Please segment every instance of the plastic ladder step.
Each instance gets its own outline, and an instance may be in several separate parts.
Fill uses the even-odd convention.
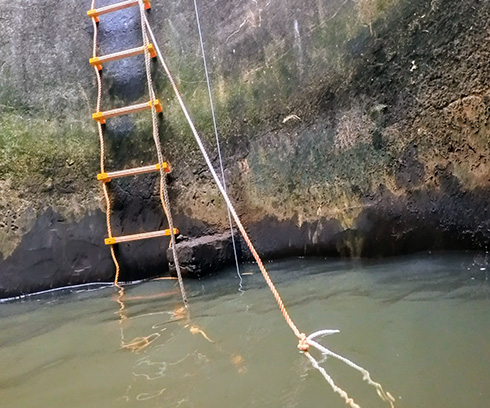
[[[101,173],[97,174],[97,180],[104,182],[108,182],[112,180],[112,179],[130,176],[145,174],[159,171],[162,167],[165,173],[170,173],[170,167],[167,162],[163,162],[161,166],[159,164],[140,167],[111,172]]]
[[[157,231],[142,233],[130,235],[115,237],[105,238],[105,245],[112,245],[120,243],[128,242],[146,239],[162,237],[171,235],[170,229],[161,230]],[[179,230],[176,228],[173,229],[174,234],[178,234]]]
[[[145,46],[140,47],[134,48],[110,54],[103,56],[90,58],[89,61],[90,64],[100,70],[102,69],[102,64],[105,63],[122,59],[131,57],[137,55],[145,53]],[[149,43],[148,48],[151,58],[155,58],[157,55],[153,45]]]
[[[138,0],[129,0],[125,1],[106,6],[96,9],[91,9],[86,13],[90,18],[94,18],[97,23],[99,21],[98,17],[101,15],[113,12],[138,5]],[[150,0],[143,0],[144,6],[146,10],[151,8]]]
[[[106,123],[106,119],[112,117],[129,114],[151,109],[152,107],[152,101],[124,107],[101,112],[96,112],[92,114],[92,118],[102,124]],[[154,103],[155,108],[158,113],[162,112],[162,107],[160,101],[155,98]]]

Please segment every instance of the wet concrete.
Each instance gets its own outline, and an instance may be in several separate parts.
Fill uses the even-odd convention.
[[[488,206],[490,199],[490,101],[487,35],[490,25],[490,4],[476,0],[351,2],[323,0],[305,8],[303,1],[244,1],[233,4],[224,0],[202,5],[202,16],[230,194],[260,253],[266,258],[301,255],[381,257],[432,249],[487,249],[490,241]],[[90,2],[64,1],[54,12],[43,2],[0,0],[0,49],[2,57],[0,73],[0,296],[8,296],[69,284],[113,279],[114,270],[108,249],[103,244],[105,219],[95,175],[98,171],[97,131],[89,116],[95,105],[95,79],[87,60],[91,54],[92,26],[85,14]],[[176,226],[191,239],[222,234],[227,228],[226,210],[180,115],[164,77],[153,64],[158,91],[166,108],[159,120],[166,158],[174,168],[169,181]],[[155,2],[149,17],[209,151],[215,152],[193,9],[180,2],[163,5]],[[158,179],[150,175],[110,183],[113,204],[113,228],[116,234],[144,232],[166,227],[158,197]],[[106,159],[109,170],[152,163],[156,160],[148,124],[141,118],[125,117],[107,123]],[[110,63],[104,70],[103,107],[121,106],[146,99],[145,74],[140,56],[130,62]],[[120,245],[118,251],[124,281],[169,273],[165,253],[169,243],[165,239]],[[104,17],[99,24],[101,52],[111,52],[141,44],[137,9]],[[194,260],[203,266],[198,276],[217,268],[206,250]],[[57,20],[56,31],[45,22]],[[250,259],[246,249],[241,259]],[[360,8],[370,3],[374,9]]]

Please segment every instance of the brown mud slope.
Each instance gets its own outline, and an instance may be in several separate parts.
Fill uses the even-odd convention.
[[[490,3],[474,0],[321,0],[315,2],[267,0],[229,2],[221,0],[200,6],[230,193],[261,254],[267,257],[299,255],[384,256],[434,249],[487,249],[490,236],[488,205],[490,198],[490,74],[488,42],[490,31]],[[91,56],[92,24],[85,14],[90,1],[67,0],[51,8],[43,2],[0,0],[0,298],[57,286],[113,279],[114,268],[104,241],[105,219],[100,190],[94,176],[98,171],[98,138],[90,116],[95,104],[95,78],[87,60]],[[203,163],[164,76],[155,64],[156,91],[166,107],[159,126],[167,160],[173,165],[170,186],[177,227],[188,238],[225,232],[227,220],[225,207]],[[193,9],[182,2],[154,2],[149,18],[193,116],[211,152],[216,152]],[[158,181],[151,175],[111,182],[114,231],[123,235],[166,227],[158,201]],[[110,170],[155,162],[148,116],[136,115],[107,121],[107,160]],[[147,99],[142,57],[105,66],[103,108],[126,105]],[[160,275],[168,270],[165,239],[119,245],[123,280]],[[104,16],[99,25],[101,54],[138,46],[142,41],[136,8]],[[48,22],[57,21],[55,31]],[[100,0],[98,6],[113,2]]]

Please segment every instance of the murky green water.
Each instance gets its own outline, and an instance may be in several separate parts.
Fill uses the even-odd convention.
[[[286,325],[260,275],[254,265],[245,265],[241,271],[245,273],[242,294],[238,290],[238,281],[231,269],[217,277],[197,282],[187,282],[191,307],[191,321],[188,325],[176,312],[181,305],[175,281],[163,280],[126,286],[121,313],[116,290],[108,287],[96,290],[58,292],[0,304],[0,407],[100,408],[125,407],[308,407],[345,407],[343,402],[297,350],[295,338]],[[313,259],[301,259],[269,263],[269,269],[297,326],[307,333],[325,328],[339,328],[341,333],[321,339],[323,344],[363,366],[396,397],[398,407],[436,408],[487,407],[490,403],[490,286],[486,254],[457,254],[451,253],[363,263]],[[362,380],[359,374],[329,358],[323,365],[339,385],[346,389],[363,407],[387,407]]]

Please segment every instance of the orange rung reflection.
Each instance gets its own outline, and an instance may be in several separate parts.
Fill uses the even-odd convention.
[[[128,349],[132,352],[137,353],[149,346],[155,340],[160,337],[160,333],[152,333],[151,335],[142,337],[137,337],[128,343],[123,343],[122,341],[121,348]]]

